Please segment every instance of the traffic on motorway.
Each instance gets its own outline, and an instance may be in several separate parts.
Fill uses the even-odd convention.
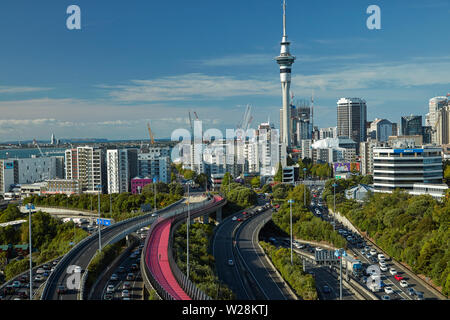
[[[140,237],[140,243],[138,247],[130,253],[126,259],[116,268],[104,287],[101,298],[103,300],[143,300],[143,284],[139,265],[140,267],[141,253],[144,245],[147,228],[142,228],[136,232]]]
[[[437,297],[416,280],[408,276],[401,266],[391,261],[386,253],[380,252],[374,247],[367,243],[364,238],[360,234],[353,232],[344,226],[330,214],[326,205],[323,201],[321,195],[323,191],[323,187],[319,187],[311,189],[313,196],[311,203],[311,210],[315,216],[331,223],[335,229],[346,239],[348,248],[347,253],[362,262],[363,269],[363,273],[356,275],[352,274],[351,277],[362,285],[368,287],[380,300],[416,300],[437,299]],[[370,274],[366,269],[371,265],[376,265],[380,271],[380,287],[370,285]]]
[[[29,300],[30,286],[29,273],[29,269],[28,271],[17,276],[9,281],[0,291],[0,300]],[[32,273],[33,297],[37,291],[46,280],[57,264],[59,260],[56,259],[40,266],[33,268]]]

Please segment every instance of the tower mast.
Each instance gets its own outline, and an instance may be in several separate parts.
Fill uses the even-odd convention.
[[[291,67],[294,62],[296,58],[290,55],[289,48],[290,43],[287,39],[286,24],[286,1],[284,0],[283,3],[283,33],[281,45],[280,55],[275,58],[280,67],[280,78],[282,90],[282,102],[283,106],[282,119],[280,125],[282,133],[281,142],[289,148],[291,145],[292,138],[291,140],[290,109],[290,98],[289,94],[291,79]]]

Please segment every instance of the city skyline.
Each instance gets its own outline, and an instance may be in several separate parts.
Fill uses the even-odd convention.
[[[0,141],[46,139],[53,133],[59,138],[148,139],[146,122],[150,121],[156,138],[168,138],[175,128],[188,128],[188,110],[195,110],[206,127],[222,129],[235,127],[247,104],[251,104],[254,118],[253,126],[270,118],[279,129],[279,110],[282,105],[278,71],[274,59],[279,53],[279,41],[282,30],[282,1],[219,4],[200,1],[193,5],[177,1],[170,4],[184,10],[171,10],[166,3],[139,3],[126,7],[101,1],[94,3],[78,1],[82,16],[82,30],[70,31],[65,28],[67,1],[57,5],[46,2],[32,6],[32,10],[22,1],[1,5],[0,26],[5,47],[1,64],[3,75],[0,79]],[[351,2],[344,4],[314,4],[291,1],[287,2],[289,39],[292,53],[298,58],[293,69],[291,89],[297,99],[308,99],[314,89],[315,103],[315,125],[322,127],[336,126],[336,102],[343,97],[359,97],[367,101],[367,119],[384,118],[399,123],[401,116],[413,114],[426,116],[429,98],[445,95],[449,90],[450,56],[446,55],[450,46],[446,40],[450,4],[438,1],[431,4],[401,1],[394,3],[380,1],[382,30],[368,30],[366,24],[368,3]],[[23,18],[20,22],[13,19],[20,12]],[[336,17],[341,17],[344,22],[335,24]]]

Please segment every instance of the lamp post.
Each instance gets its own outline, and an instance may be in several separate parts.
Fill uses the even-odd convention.
[[[336,217],[336,210],[335,195],[335,190],[338,185],[336,183],[332,183],[334,184],[332,185],[334,189],[334,207],[333,212],[334,218],[335,224],[334,222],[333,228],[335,231]]]
[[[304,184],[304,205],[306,208],[306,184]],[[304,175],[304,180],[306,180],[306,170],[308,169],[304,168],[303,167]]]
[[[290,251],[291,265],[293,265],[293,240],[292,223],[292,203],[295,201],[291,199],[289,199],[288,202],[290,205]]]
[[[335,251],[335,256],[337,256],[340,261],[340,278],[339,276],[340,282],[340,300],[342,300],[342,261],[345,256],[347,256],[347,255],[344,249],[343,250],[342,248]]]
[[[96,187],[98,190],[98,223],[99,241],[99,249],[100,253],[102,249],[101,240],[101,225],[100,204],[100,194],[102,186],[103,185],[97,185]]]
[[[26,205],[26,209],[28,209],[29,213],[29,260],[30,269],[29,274],[29,281],[30,289],[29,296],[29,300],[32,300],[32,292],[33,288],[32,277],[32,235],[31,230],[32,232],[31,221],[31,214],[35,207],[32,203]]]
[[[188,205],[187,224],[187,262],[186,267],[187,269],[186,274],[188,280],[189,278],[189,234],[190,216],[190,201],[189,188],[190,182],[189,180],[187,184],[188,192],[188,199],[187,203]]]

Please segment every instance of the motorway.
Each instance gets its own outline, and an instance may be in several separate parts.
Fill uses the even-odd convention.
[[[49,295],[45,298],[49,300],[78,300],[78,290],[70,290],[65,294],[58,295],[56,288],[60,285],[66,286],[66,282],[71,275],[65,272],[67,270],[60,270],[59,274],[56,275],[56,279],[52,282],[47,284]],[[97,236],[96,240],[90,241],[85,248],[73,255],[70,260],[65,264],[66,266],[73,265],[80,266],[84,272],[91,260],[97,252],[99,244]],[[103,245],[111,240],[121,232],[131,227],[130,223],[126,223],[116,228],[113,228],[115,225],[102,230],[101,239]],[[170,211],[171,211],[184,207],[184,202],[171,207]],[[150,224],[155,218],[149,220]]]
[[[415,296],[408,295],[408,288],[412,288],[416,291],[422,292],[425,300],[434,300],[438,299],[434,293],[429,290],[422,284],[408,275],[399,264],[386,260],[386,265],[388,269],[393,268],[397,269],[397,274],[401,275],[408,283],[408,287],[401,287],[399,283],[389,271],[381,272],[381,280],[386,288],[387,285],[393,289],[393,293],[389,294],[385,293],[384,289],[373,293],[379,298],[388,295],[391,300],[414,300]],[[381,252],[374,247],[369,245],[366,241],[362,241],[360,245],[348,242],[348,248],[347,253],[350,253],[360,259],[366,269],[366,267],[374,264],[378,266],[378,262],[375,257],[380,253],[384,254],[385,258],[389,256],[384,252]],[[330,215],[327,207],[323,206],[318,206],[313,203],[312,208],[315,215],[325,220],[330,222],[334,220],[332,215]],[[336,230],[341,230],[347,232],[347,236],[353,234],[350,230],[346,228],[335,219]],[[365,286],[364,278],[353,278],[353,279],[359,282],[363,286]],[[372,248],[376,250],[376,254],[372,256],[366,252]],[[319,215],[315,214],[315,209],[318,209],[322,213]],[[358,234],[355,236],[363,240],[362,235]],[[365,246],[366,249],[363,255],[362,251]]]
[[[213,242],[213,253],[216,263],[216,269],[220,280],[228,285],[228,286],[236,295],[236,299],[243,300],[260,300],[264,299],[271,300],[284,300],[293,299],[285,285],[279,278],[264,257],[265,253],[258,247],[258,230],[265,220],[270,219],[272,213],[271,210],[266,210],[242,222],[233,219],[233,217],[229,217],[223,221],[216,231]],[[247,210],[247,216],[256,211],[258,207]],[[242,212],[234,215],[238,218],[244,218]],[[233,261],[233,265],[227,264],[230,259]]]

